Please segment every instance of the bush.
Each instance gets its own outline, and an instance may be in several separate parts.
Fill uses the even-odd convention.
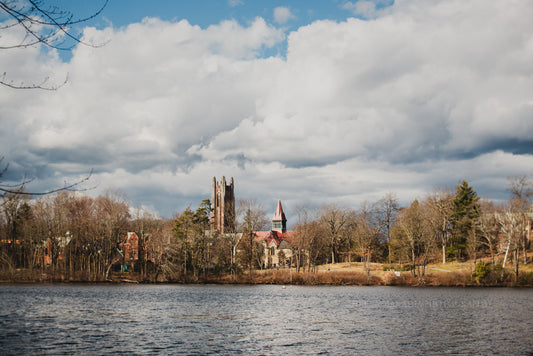
[[[517,284],[520,286],[528,286],[533,287],[533,272],[521,272],[518,277]]]
[[[474,273],[473,274],[473,279],[477,282],[483,281],[487,275],[488,275],[491,270],[491,267],[483,262],[480,262],[476,264]]]
[[[476,282],[486,286],[503,286],[505,285],[510,286],[514,284],[514,278],[513,274],[503,268],[501,264],[494,265],[496,266],[486,265],[483,267],[479,267],[476,264],[476,270],[473,275],[474,279]]]

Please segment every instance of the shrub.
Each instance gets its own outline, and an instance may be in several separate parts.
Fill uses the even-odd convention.
[[[476,282],[479,282],[484,280],[491,270],[491,267],[483,262],[480,262],[476,264],[474,274],[473,272],[473,277]]]
[[[528,286],[533,287],[533,272],[521,272],[518,277],[517,282],[518,285],[521,286]]]

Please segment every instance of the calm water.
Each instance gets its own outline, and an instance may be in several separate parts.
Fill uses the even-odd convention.
[[[291,355],[306,354],[420,354],[500,354],[504,355],[531,354],[533,350],[533,291],[529,289],[467,289],[371,287],[321,287],[239,286],[120,285],[0,285],[0,348],[2,354],[241,354]]]

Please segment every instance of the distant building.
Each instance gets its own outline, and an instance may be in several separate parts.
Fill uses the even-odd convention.
[[[259,231],[255,232],[254,241],[261,244],[263,248],[261,265],[266,268],[283,266],[289,264],[292,256],[291,244],[293,233],[292,231],[287,231],[287,220],[280,201],[278,201],[274,215],[272,219],[272,227],[270,231]],[[237,249],[242,249],[244,242],[242,234],[235,231],[236,224],[234,182],[232,177],[228,185],[224,176],[223,176],[220,183],[216,181],[216,177],[213,178],[212,194],[211,201],[211,214],[210,218],[211,230],[228,236],[233,234],[237,239]]]
[[[287,220],[282,208],[281,201],[278,201],[276,209],[272,221],[272,228],[268,231],[258,231],[254,232],[253,240],[262,247],[261,255],[261,260],[259,262],[262,268],[269,268],[282,267],[290,265],[292,256],[292,251],[291,246],[293,235],[293,231],[287,231],[286,224]],[[247,242],[242,233],[238,233],[237,235],[239,239],[238,249],[242,251],[245,247]]]
[[[263,231],[255,232],[255,241],[261,243],[264,249],[262,265],[267,268],[272,267],[278,267],[290,264],[292,253],[291,245],[293,238],[293,231],[287,231],[287,220],[282,207],[281,201],[279,199],[278,201],[274,215],[272,219],[272,229],[269,231]]]
[[[139,239],[138,235],[134,232],[128,232],[123,242],[119,244],[119,248],[122,254],[124,261],[125,265],[133,262],[138,260],[139,256]]]
[[[142,257],[146,261],[155,262],[156,256],[160,256],[161,254],[160,248],[155,248],[151,240],[147,238],[142,242],[137,233],[133,232],[128,232],[126,237],[119,245],[119,250],[123,258],[122,265],[131,267]],[[123,270],[127,269],[123,267]]]
[[[64,253],[68,245],[70,244],[71,240],[70,232],[67,232],[65,237],[61,236],[54,239],[47,238],[43,244],[43,261],[44,265],[51,265],[53,260],[53,256],[56,255],[57,257],[57,261],[62,261]]]
[[[233,176],[230,180],[229,184],[227,184],[224,175],[219,185],[214,176],[213,181],[211,203],[211,214],[210,218],[211,224],[211,230],[215,230],[221,233],[230,233],[235,231],[235,202],[234,185]]]

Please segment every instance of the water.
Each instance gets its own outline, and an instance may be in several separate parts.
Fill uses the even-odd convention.
[[[495,354],[510,355],[531,354],[533,350],[533,292],[529,289],[476,289],[361,287],[231,286],[129,285],[0,285],[0,349],[2,354],[77,354],[90,355],[113,354],[230,354],[293,355],[326,354],[362,355]]]

